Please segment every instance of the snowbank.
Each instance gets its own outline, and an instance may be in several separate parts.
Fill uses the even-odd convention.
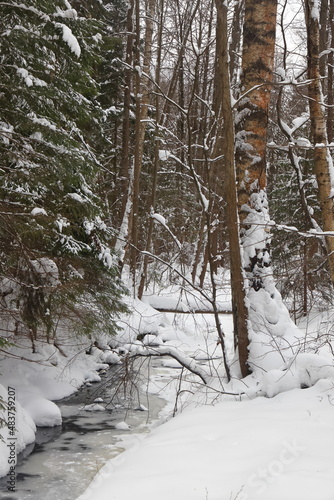
[[[0,418],[9,422],[9,427],[4,427],[0,429],[0,433],[2,440],[0,438],[0,477],[5,476],[9,471],[11,466],[16,463],[16,455],[24,450],[24,448],[35,440],[36,425],[28,413],[22,407],[16,399],[15,389],[11,387],[6,388],[0,384],[0,398],[5,404],[4,410],[0,412]]]
[[[204,406],[185,412],[153,431],[145,440],[136,442],[133,447],[108,463],[99,473],[79,500],[133,500],[171,500],[197,499],[220,500],[258,500],[262,498],[266,500],[329,500],[333,499],[334,477],[333,461],[334,455],[333,380],[320,380],[312,389],[295,389],[270,399],[260,397],[253,400],[226,400],[215,406]]]
[[[107,346],[102,335],[100,337],[104,350],[97,347],[92,347],[90,356],[86,354],[92,341],[86,337],[82,339],[65,337],[61,343],[61,349],[41,341],[35,341],[35,352],[32,352],[30,341],[25,338],[14,338],[16,345],[8,349],[9,355],[0,359],[0,368],[1,376],[0,395],[5,404],[5,408],[1,411],[0,405],[0,418],[11,424],[11,418],[15,420],[14,430],[15,436],[11,436],[9,427],[3,427],[0,432],[5,442],[0,442],[0,477],[7,475],[10,470],[10,449],[7,445],[10,437],[15,437],[15,452],[13,456],[15,465],[17,454],[23,451],[26,446],[35,440],[36,427],[52,427],[61,425],[62,421],[61,413],[57,405],[53,401],[69,396],[79,389],[82,385],[100,381],[98,370],[109,368],[109,364],[119,363],[120,357]],[[7,405],[9,392],[15,397],[15,410],[13,416],[9,415]]]
[[[132,313],[123,316],[123,318],[118,323],[122,331],[118,335],[116,341],[118,345],[126,344],[130,344],[136,341],[138,337],[142,338],[147,335],[155,336],[158,343],[177,338],[176,332],[171,323],[167,318],[166,314],[159,312],[149,304],[137,299],[126,298],[127,304]]]
[[[150,345],[161,344],[166,340],[175,338],[175,331],[164,314],[159,313],[148,305],[136,300],[132,301],[128,298],[133,313],[126,315],[120,321],[120,331],[118,336],[112,339],[100,332],[93,338],[71,336],[69,331],[59,332],[58,339],[59,348],[44,341],[35,341],[35,348],[33,353],[30,339],[13,336],[15,346],[8,348],[9,355],[0,358],[1,386],[1,396],[6,404],[7,389],[11,387],[15,393],[17,416],[15,423],[17,430],[15,456],[35,439],[36,426],[45,427],[59,426],[62,422],[60,410],[54,402],[72,394],[83,385],[101,381],[98,371],[108,369],[109,365],[121,363],[121,355],[129,351],[134,343],[144,344],[136,340],[138,335],[147,336],[143,343]],[[6,475],[10,469],[8,459],[10,451],[6,445],[9,429],[4,427],[0,432],[6,443],[0,442],[0,477]],[[104,406],[97,404],[85,407],[85,411],[105,411]],[[0,416],[7,421],[6,408],[2,413],[0,408]]]
[[[332,500],[334,483],[334,424],[333,413],[334,391],[334,365],[332,356],[303,352],[291,356],[292,349],[285,349],[283,344],[282,351],[276,350],[274,362],[275,369],[259,369],[243,380],[235,379],[228,384],[217,377],[211,379],[208,388],[182,383],[178,404],[179,413],[171,420],[157,428],[145,439],[132,439],[131,448],[110,461],[99,472],[91,484],[78,500],[148,500],[182,500],[186,499],[197,500],[315,500]],[[165,349],[173,346],[197,361],[207,360],[210,353],[217,357],[215,334],[209,319],[202,316],[181,315],[183,334],[175,326],[177,339],[164,342]],[[268,303],[265,310],[254,310],[254,314],[265,313],[273,326],[273,334],[279,338],[275,329],[278,323],[290,329],[290,339],[297,340],[297,329],[291,329],[291,323],[283,310],[278,319]],[[211,375],[222,373],[218,360],[211,360],[204,369],[212,368]],[[228,317],[223,316],[224,328],[227,338],[231,337],[232,326]],[[162,316],[155,314],[154,333],[160,336]],[[257,355],[265,354],[266,363],[270,356],[266,345],[258,348]],[[151,381],[148,392],[157,384],[167,385],[163,379]],[[147,325],[141,330],[149,334],[149,342],[154,330]],[[176,362],[166,361],[165,365],[178,367]],[[148,316],[152,311],[141,306]],[[231,354],[233,345],[227,346]],[[188,378],[194,383],[195,376]],[[252,354],[256,355],[254,343]]]

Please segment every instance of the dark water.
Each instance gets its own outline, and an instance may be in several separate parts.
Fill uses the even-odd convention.
[[[7,486],[7,477],[0,479],[0,500],[75,500],[87,487],[100,468],[110,459],[118,455],[123,449],[121,436],[126,435],[128,440],[148,431],[149,423],[157,419],[160,411],[165,405],[165,401],[157,396],[147,395],[143,389],[143,382],[147,374],[147,369],[135,370],[126,374],[117,367],[113,367],[103,376],[102,381],[89,387],[84,387],[77,393],[57,403],[61,410],[63,418],[62,426],[51,428],[39,428],[37,434],[35,443],[29,446],[18,458],[16,484],[16,492],[9,492]],[[92,404],[102,406],[104,411],[84,411]],[[131,427],[127,430],[118,429],[117,424],[124,421]],[[159,367],[150,367],[150,371],[159,371]],[[143,379],[139,379],[139,373],[144,373]],[[104,401],[94,403],[98,398]]]

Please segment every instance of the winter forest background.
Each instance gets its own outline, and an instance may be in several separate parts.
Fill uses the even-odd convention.
[[[0,220],[0,344],[2,361],[15,356],[15,346],[24,344],[27,352],[37,353],[40,343],[54,346],[62,356],[67,331],[93,346],[98,332],[115,337],[120,331],[119,318],[132,313],[130,298],[151,300],[151,305],[161,311],[213,312],[216,339],[221,349],[224,369],[220,375],[225,381],[275,369],[304,352],[321,353],[324,348],[333,366],[333,322],[310,338],[299,334],[297,324],[315,311],[320,314],[333,308],[334,258],[334,173],[332,157],[334,146],[334,0],[259,0],[195,0],[70,0],[27,0],[22,3],[11,1],[0,2],[1,22],[0,51],[0,180],[1,199]],[[163,354],[177,358],[182,365],[207,383],[206,375],[174,348],[150,346],[141,355]],[[230,351],[221,318],[227,311],[233,315],[234,352]],[[171,286],[178,288],[178,301],[156,298]],[[222,304],[218,298],[223,290],[230,289],[231,301]],[[143,338],[137,331],[135,352]],[[190,296],[197,298],[190,306],[185,304]]]

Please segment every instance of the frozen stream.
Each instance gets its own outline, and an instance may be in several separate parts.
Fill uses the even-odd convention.
[[[20,459],[16,469],[17,475],[16,493],[7,492],[6,478],[0,479],[0,500],[75,500],[87,487],[97,472],[107,461],[123,451],[121,435],[133,435],[148,432],[150,423],[158,419],[160,411],[165,407],[166,401],[156,395],[148,395],[143,388],[143,379],[135,385],[128,386],[128,390],[119,392],[118,397],[111,399],[116,387],[119,383],[118,367],[112,367],[103,377],[102,382],[83,388],[77,393],[57,403],[61,410],[63,418],[63,425],[56,428],[39,428],[36,442],[28,448]],[[165,377],[167,383],[171,376],[171,370],[162,367],[157,360],[149,365],[150,375],[163,380]],[[100,397],[104,401],[95,403],[106,408],[102,411],[86,411],[81,408],[92,403]],[[124,421],[130,426],[129,430],[117,429],[117,424]],[[140,369],[147,379],[148,366]],[[139,393],[136,387],[140,387]]]

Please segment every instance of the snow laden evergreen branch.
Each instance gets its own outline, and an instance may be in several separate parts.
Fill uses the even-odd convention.
[[[45,21],[50,21],[50,17],[45,13],[32,6],[27,6],[22,3],[21,4],[8,2],[0,2],[0,6],[9,7],[11,7],[28,11],[32,12]]]

